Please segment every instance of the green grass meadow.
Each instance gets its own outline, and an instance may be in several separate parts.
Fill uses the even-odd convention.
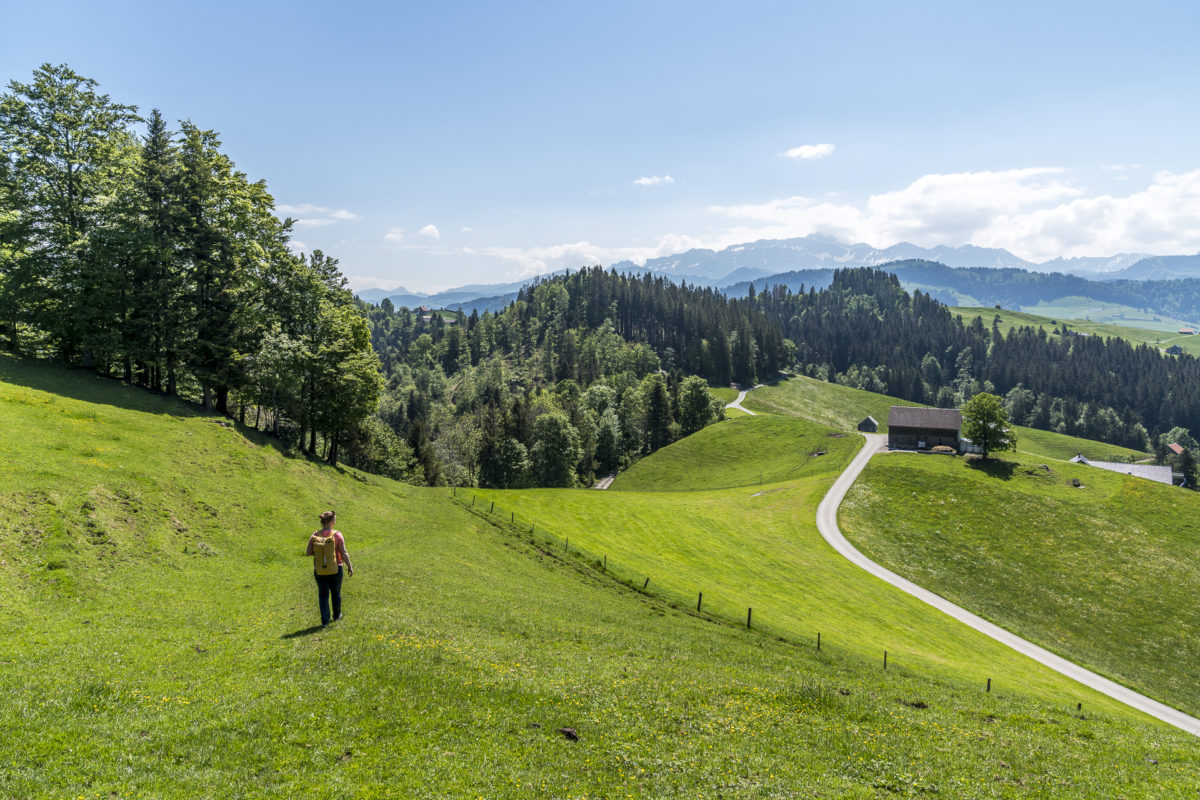
[[[1039,313],[987,307],[958,307],[949,309],[952,313],[959,314],[968,321],[979,315],[989,328],[997,315],[1001,318],[1000,328],[1006,334],[1014,327],[1043,328],[1048,334],[1064,322],[1071,330],[1096,336],[1121,338],[1135,344],[1145,344],[1163,349],[1174,344],[1180,345],[1185,352],[1200,356],[1200,336],[1176,333],[1179,329],[1193,324],[1177,320],[1166,319],[1142,312],[1127,311],[1123,314],[1097,314],[1097,320],[1053,315],[1054,311],[1079,312],[1079,307],[1069,305],[1050,307]]]
[[[1010,455],[985,467],[963,459],[894,453],[876,457],[850,492],[839,513],[844,533],[874,560],[1002,626],[1150,696],[1194,715],[1200,714],[1200,611],[1194,600],[1200,593],[1200,496],[1166,485],[1075,464],[1039,465],[1037,458]]]
[[[476,493],[416,488],[283,454],[271,441],[166,399],[79,372],[0,356],[0,499],[8,513],[0,538],[0,723],[13,747],[0,765],[0,796],[17,798],[140,797],[318,798],[553,797],[881,798],[932,795],[968,798],[1194,796],[1200,789],[1200,756],[1194,738],[1147,719],[1011,654],[843,564],[815,538],[812,517],[818,499],[852,450],[846,439],[802,474],[752,487],[753,456],[719,479],[730,487],[668,492],[574,490]],[[301,553],[318,511],[336,508],[357,572],[345,581],[345,620],[318,628],[311,564]],[[696,454],[668,448],[623,480],[664,481],[683,470],[650,462]],[[695,614],[690,590],[704,585],[705,613]],[[812,423],[796,422],[799,437],[818,435]],[[564,555],[555,532],[571,534],[571,551]],[[753,603],[754,630],[744,626],[744,605]],[[709,436],[724,436],[738,420],[716,425]],[[817,628],[829,637],[819,653],[812,640]],[[884,646],[892,648],[888,671],[879,662]],[[768,441],[770,421],[750,439]],[[646,592],[637,576],[654,574]]]

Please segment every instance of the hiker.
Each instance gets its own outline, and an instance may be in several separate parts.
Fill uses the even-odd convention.
[[[341,619],[341,588],[343,577],[343,563],[350,576],[354,575],[354,570],[345,547],[343,533],[332,528],[336,518],[334,511],[326,511],[318,515],[323,527],[311,535],[308,542],[306,554],[314,557],[314,574],[318,588],[318,597],[322,626],[328,625],[331,621]],[[332,595],[332,616],[330,608],[330,595]]]

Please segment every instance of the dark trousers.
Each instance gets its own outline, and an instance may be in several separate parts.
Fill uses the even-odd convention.
[[[337,573],[329,575],[318,575],[314,570],[314,575],[318,588],[318,598],[322,624],[326,625],[333,619],[341,618],[341,589],[343,577],[343,568],[339,565]],[[330,612],[330,598],[332,594],[332,618]]]

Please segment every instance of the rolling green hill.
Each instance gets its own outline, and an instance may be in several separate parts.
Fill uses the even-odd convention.
[[[1200,757],[1193,738],[1146,719],[1008,653],[839,563],[812,540],[811,510],[843,456],[831,451],[826,472],[768,486],[691,492],[494,492],[501,505],[491,515],[438,489],[419,489],[290,457],[263,439],[168,400],[81,373],[0,357],[0,424],[5,446],[0,489],[8,523],[0,534],[0,725],[14,745],[0,767],[0,797],[617,797],[887,797],[935,793],[956,797],[1159,797],[1200,791]],[[326,629],[314,628],[313,580],[301,548],[318,511],[335,507],[358,571],[346,584],[346,619]],[[562,556],[524,528],[533,519],[597,540],[590,557]],[[613,554],[609,568],[655,575],[649,594],[634,590],[593,567],[602,549]],[[712,591],[713,618],[665,602],[700,580]],[[762,608],[766,631],[719,623],[726,611],[739,616],[747,596]],[[599,537],[619,534],[637,547],[601,549]],[[810,638],[818,624],[828,639],[819,653]],[[894,648],[887,673],[879,662],[881,645]],[[515,525],[500,520],[501,506],[516,511]],[[985,674],[998,680],[991,695],[981,691]],[[751,571],[773,577],[748,583]]]
[[[1039,459],[1023,456],[980,470],[962,459],[892,453],[875,458],[846,498],[840,513],[842,530],[864,553],[885,566],[1012,631],[1137,690],[1194,715],[1200,712],[1200,613],[1194,599],[1200,592],[1200,496],[1177,488],[1075,464],[1038,465]]]

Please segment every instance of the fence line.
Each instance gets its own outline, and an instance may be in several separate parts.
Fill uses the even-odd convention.
[[[578,562],[629,588],[660,600],[672,608],[687,614],[737,627],[735,620],[721,614],[702,610],[704,591],[697,591],[696,612],[691,612],[689,606],[681,602],[683,597],[668,587],[661,591],[648,589],[651,577],[643,572],[624,569],[618,561],[610,563],[607,553],[596,555],[578,546],[572,551],[568,537],[559,537],[545,528],[537,529],[535,522],[531,521],[527,536],[535,546],[544,545],[549,555],[561,540],[564,556],[575,556]],[[758,623],[751,627],[753,607],[746,607],[746,629],[763,636],[772,636],[794,647],[811,649],[817,653],[824,653],[823,645],[828,646],[828,636],[823,639],[822,632],[816,632],[815,648],[794,638],[795,634],[791,629],[778,629]],[[493,500],[485,511],[482,505],[476,506],[476,497],[472,494],[470,503],[457,497],[456,490],[452,490],[452,498],[466,510],[489,521],[496,527],[508,526],[516,532],[523,532],[523,524],[518,526],[515,511],[511,510],[508,524],[503,521],[503,507],[499,516],[495,515],[496,505]],[[913,669],[897,671],[894,651],[891,659],[892,669],[889,670],[889,651],[883,650],[883,671],[898,674],[921,675]],[[865,653],[850,650],[842,652],[842,657],[857,661],[866,666]],[[984,693],[991,696],[992,678],[987,676]],[[1075,701],[1077,714],[1082,711],[1082,702]],[[644,580],[639,587],[636,580],[644,576]],[[637,577],[624,578],[621,572]]]

